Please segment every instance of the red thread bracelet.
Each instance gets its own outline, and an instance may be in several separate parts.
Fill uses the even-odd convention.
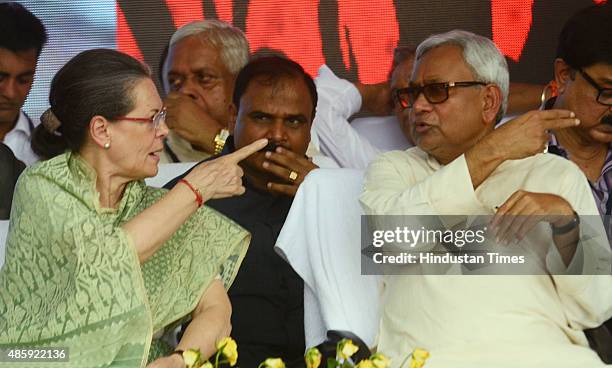
[[[192,190],[196,197],[196,201],[198,205],[198,207],[201,207],[204,201],[203,202],[203,198],[201,192],[185,179],[180,179],[179,182],[184,184],[186,185]]]

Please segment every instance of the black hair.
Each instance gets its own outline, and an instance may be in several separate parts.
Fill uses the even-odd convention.
[[[311,76],[305,71],[301,65],[287,58],[276,56],[265,56],[253,60],[243,67],[237,76],[233,94],[233,102],[237,109],[239,109],[241,98],[247,89],[250,82],[256,78],[262,76],[267,78],[270,82],[274,83],[284,77],[301,78],[307,86],[312,102],[313,107],[312,114],[312,120],[315,116],[318,97],[315,84]]]
[[[37,49],[37,56],[40,55],[42,48],[47,41],[47,34],[44,26],[41,21],[23,6],[15,2],[0,3],[0,41],[0,48],[4,48],[14,52],[18,52],[33,49]]]
[[[44,121],[35,129],[32,139],[32,148],[42,159],[48,159],[62,153],[67,149],[77,151],[84,145],[90,121],[94,116],[99,115],[111,120],[128,113],[134,108],[133,88],[137,83],[146,78],[150,78],[150,71],[145,65],[128,55],[115,50],[107,49],[92,49],[80,53],[65,64],[54,77],[51,84],[49,97],[50,109],[61,124],[55,133],[50,132]]]
[[[412,46],[399,46],[394,49],[393,56],[392,69],[394,69],[400,64],[407,60],[415,58],[416,52],[416,48]]]
[[[593,5],[583,9],[574,14],[565,24],[559,37],[556,57],[562,59],[569,65],[575,69],[584,68],[599,63],[603,63],[612,64],[612,5],[608,3],[604,3],[600,5]]]
[[[158,65],[157,76],[158,77],[162,92],[165,95],[167,92],[164,83],[165,74],[164,76],[164,69],[167,59],[169,52],[169,47],[168,43],[166,43],[161,53]]]
[[[393,56],[392,65],[387,77],[387,80],[390,81],[392,77],[393,73],[397,67],[399,65],[405,61],[410,59],[414,59],[416,54],[416,48],[412,46],[399,46],[394,49]]]

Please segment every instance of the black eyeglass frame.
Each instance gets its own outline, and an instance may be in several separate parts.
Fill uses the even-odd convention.
[[[578,71],[587,82],[593,87],[597,90],[598,94],[596,98],[596,101],[600,104],[606,106],[612,106],[612,103],[607,103],[600,101],[600,99],[603,93],[608,92],[606,93],[612,94],[612,88],[604,88],[598,85],[593,78],[589,75],[582,69],[577,69]]]
[[[420,86],[411,86],[395,90],[393,95],[395,102],[400,104],[403,109],[411,108],[422,92],[428,102],[432,104],[439,104],[445,102],[449,97],[449,88],[456,87],[470,87],[479,85],[481,86],[485,86],[489,83],[478,81],[462,81],[458,82],[445,82],[431,83]],[[433,86],[437,87],[439,86],[443,87],[445,91],[445,97],[440,100],[431,100],[431,98],[426,91],[427,88],[431,88]],[[405,93],[408,95],[408,99],[405,101],[399,96]]]

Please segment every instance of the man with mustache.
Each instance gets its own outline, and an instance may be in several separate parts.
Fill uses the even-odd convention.
[[[410,87],[396,91],[396,96],[409,111],[411,132],[417,147],[404,151],[387,152],[372,162],[367,171],[361,202],[367,215],[414,215],[413,220],[429,222],[423,215],[432,215],[449,230],[457,224],[452,216],[492,215],[494,220],[486,226],[505,243],[517,240],[520,247],[543,257],[539,273],[506,275],[469,274],[468,269],[450,274],[426,272],[385,276],[377,348],[391,357],[393,368],[398,368],[408,352],[419,346],[432,352],[427,367],[519,367],[602,366],[601,360],[588,346],[583,330],[597,326],[612,316],[612,278],[609,274],[612,255],[590,191],[582,172],[574,165],[554,155],[543,153],[548,137],[547,130],[574,127],[580,124],[573,113],[566,110],[534,111],[518,117],[495,129],[507,106],[509,75],[505,59],[491,40],[465,31],[456,30],[431,36],[418,46]],[[581,224],[577,215],[596,215],[593,225]],[[430,251],[433,245],[423,240],[414,249]],[[415,264],[416,272],[428,265]]]
[[[581,122],[578,126],[560,130],[553,130],[549,144],[549,151],[570,159],[579,166],[588,178],[601,215],[612,215],[612,200],[607,193],[612,185],[612,151],[609,146],[612,141],[612,40],[609,36],[612,31],[612,6],[608,4],[591,6],[575,14],[566,24],[560,36],[554,68],[554,75],[558,90],[558,95],[547,102],[546,107],[573,111]]]
[[[291,206],[295,193],[307,174],[318,166],[305,156],[310,139],[310,131],[316,110],[317,94],[313,80],[300,65],[290,60],[274,56],[260,58],[250,62],[238,74],[234,88],[229,129],[232,134],[228,139],[221,156],[261,138],[267,138],[271,144],[243,161],[245,194],[232,199],[210,200],[206,204],[227,216],[249,231],[252,235],[250,246],[236,278],[228,292],[232,305],[232,335],[238,342],[238,365],[242,367],[256,367],[268,357],[280,357],[291,366],[294,361],[302,362],[305,346],[304,337],[303,282],[287,262],[274,252],[274,246]],[[177,179],[166,186],[173,186]]]
[[[16,157],[28,165],[39,159],[33,152],[30,145],[30,135],[37,124],[21,110],[32,86],[38,57],[47,39],[46,31],[41,21],[19,3],[1,3],[0,8],[0,53],[0,141],[10,147]]]
[[[612,237],[612,225],[610,219],[612,212],[612,200],[610,193],[612,186],[612,151],[609,146],[612,141],[612,37],[612,6],[608,4],[590,6],[576,13],[565,25],[560,35],[554,67],[554,76],[559,95],[547,101],[546,108],[564,109],[573,111],[581,122],[578,126],[551,132],[548,151],[569,159],[577,164],[587,177],[599,211],[603,217],[608,237]],[[605,362],[612,363],[612,320],[608,320],[603,327],[586,332],[595,348],[596,347]]]
[[[408,110],[403,107],[396,97],[396,90],[408,87],[414,62],[415,47],[407,46],[395,47],[392,67],[387,82],[372,84],[353,83],[337,77],[327,65],[321,66],[315,82],[319,96],[317,115],[313,125],[313,133],[323,154],[335,160],[340,167],[365,170],[371,161],[384,152],[392,149],[383,149],[374,144],[374,137],[357,130],[352,123],[351,117],[359,111],[379,116],[393,115],[405,138],[405,147],[395,149],[406,149],[414,144],[410,131],[408,120]],[[520,83],[510,83],[507,115],[512,116],[538,108],[541,103],[542,86],[534,84]],[[385,129],[383,125],[379,125],[379,129]]]

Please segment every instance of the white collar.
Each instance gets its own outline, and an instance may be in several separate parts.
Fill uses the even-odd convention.
[[[24,110],[20,110],[20,112],[19,117],[15,126],[11,131],[11,132],[16,131],[20,131],[24,133],[29,136],[31,135],[32,131],[32,124],[33,124],[27,115],[22,111]]]

